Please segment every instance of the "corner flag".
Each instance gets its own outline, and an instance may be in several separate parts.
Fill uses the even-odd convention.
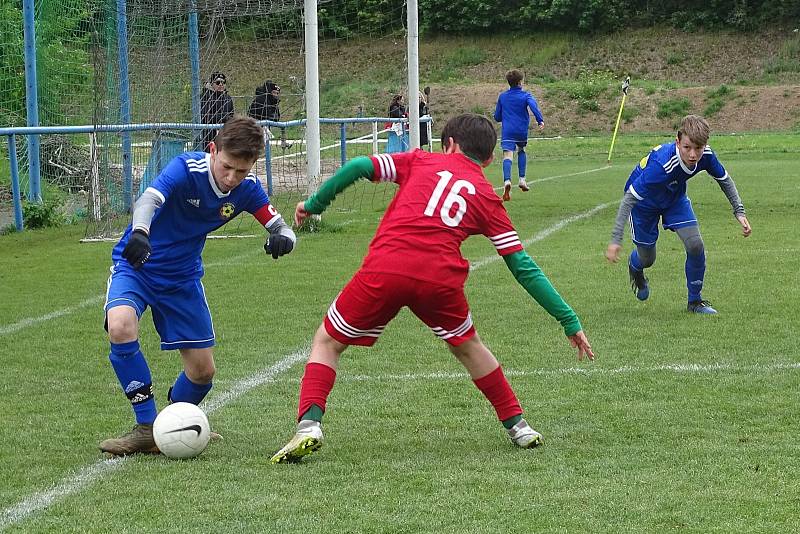
[[[614,146],[619,126],[624,105],[628,92],[630,85],[630,76],[627,76],[622,85],[622,91],[623,95],[612,138],[611,145],[609,150],[607,164],[611,165],[611,159]]]

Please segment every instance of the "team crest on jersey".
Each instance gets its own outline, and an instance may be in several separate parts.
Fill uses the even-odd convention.
[[[225,202],[221,207],[219,211],[220,215],[223,219],[230,219],[233,215],[235,211],[235,205],[229,202]]]

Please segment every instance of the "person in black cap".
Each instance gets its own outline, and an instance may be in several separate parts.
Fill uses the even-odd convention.
[[[211,75],[208,82],[205,86],[201,95],[201,122],[205,124],[212,124],[223,123],[234,115],[234,105],[232,97],[228,94],[226,86],[227,80],[225,74],[215,70]],[[209,143],[214,140],[217,134],[217,130],[213,129],[207,129],[202,132],[198,148],[203,150],[209,153]]]

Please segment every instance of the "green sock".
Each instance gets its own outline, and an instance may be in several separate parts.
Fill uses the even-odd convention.
[[[507,429],[511,428],[520,421],[522,420],[522,416],[518,415],[502,421],[503,426]]]
[[[310,408],[302,415],[300,420],[311,420],[321,422],[322,416],[325,414],[322,408],[315,404],[312,404]]]

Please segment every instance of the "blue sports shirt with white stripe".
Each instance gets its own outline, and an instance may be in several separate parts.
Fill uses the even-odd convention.
[[[625,185],[625,191],[631,192],[639,201],[637,205],[646,209],[664,209],[669,207],[686,195],[687,188],[686,184],[689,179],[704,170],[718,181],[727,180],[728,174],[710,147],[706,146],[700,159],[692,169],[688,168],[680,158],[676,142],[660,145],[652,149],[650,153],[642,159],[632,172]]]
[[[150,227],[151,256],[139,272],[152,279],[166,282],[201,278],[203,274],[201,255],[207,235],[220,227],[244,211],[253,213],[269,203],[269,199],[255,175],[250,174],[234,189],[226,193],[220,191],[211,173],[211,156],[203,152],[188,152],[175,157],[163,170],[148,189],[162,200],[162,204],[155,212]],[[121,239],[112,252],[112,259],[116,265],[129,265],[121,256],[132,230],[130,224]]]

